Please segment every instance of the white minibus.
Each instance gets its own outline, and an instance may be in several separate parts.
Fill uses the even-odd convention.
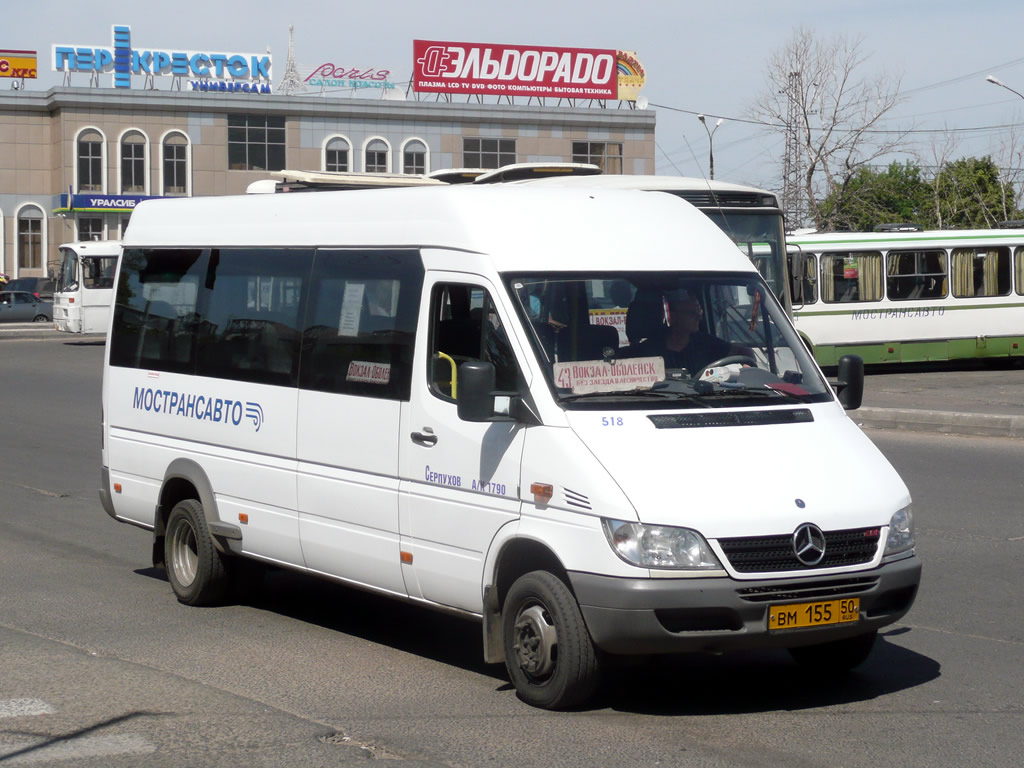
[[[859,406],[864,370],[850,357],[838,371],[846,386],[836,396],[757,269],[706,215],[676,197],[641,192],[467,184],[453,186],[144,201],[134,211],[119,265],[103,378],[101,501],[112,518],[153,532],[154,565],[163,565],[178,601],[194,605],[222,602],[250,582],[253,562],[295,570],[477,619],[486,661],[504,664],[520,698],[536,707],[563,708],[587,702],[606,668],[622,656],[782,647],[815,670],[846,670],[866,660],[880,628],[900,619],[914,603],[920,577],[908,490],[892,467],[843,410]],[[623,333],[600,320],[608,309],[625,315]]]
[[[60,245],[61,260],[53,300],[53,319],[56,330],[71,333],[96,334],[106,333],[108,327],[116,266],[120,250],[120,241],[85,241]]]

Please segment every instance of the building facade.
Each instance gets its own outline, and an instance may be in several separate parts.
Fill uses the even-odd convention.
[[[252,181],[268,178],[268,171],[288,169],[420,174],[452,167],[492,168],[516,162],[591,162],[602,166],[606,173],[649,174],[655,171],[655,112],[642,110],[440,101],[406,101],[190,91],[124,90],[64,87],[41,92],[11,90],[0,97],[0,271],[10,276],[47,276],[56,268],[59,244],[80,239],[117,239],[123,234],[135,203],[147,198],[241,194]]]

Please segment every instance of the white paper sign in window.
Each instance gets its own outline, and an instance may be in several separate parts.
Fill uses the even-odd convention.
[[[649,389],[656,383],[665,380],[665,369],[664,360],[661,356],[618,360],[612,364],[603,360],[577,361],[554,364],[553,370],[556,386],[562,389],[569,389],[574,394],[584,394],[594,392],[626,392]]]
[[[340,336],[355,336],[359,335],[360,320],[362,311],[363,297],[365,290],[365,283],[346,283],[340,314],[338,332]]]

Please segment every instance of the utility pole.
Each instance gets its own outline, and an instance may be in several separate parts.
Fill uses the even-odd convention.
[[[800,72],[789,72],[786,94],[788,101],[785,140],[785,151],[783,165],[783,208],[790,226],[794,228],[802,226],[805,222],[805,195],[803,187],[803,158],[799,127],[800,123],[800,110],[798,96],[802,88],[802,76]]]

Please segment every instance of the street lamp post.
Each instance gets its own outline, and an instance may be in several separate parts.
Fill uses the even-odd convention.
[[[709,129],[704,114],[697,114],[698,119],[704,127],[709,137],[709,177],[712,181],[714,177],[713,140],[713,136],[719,126],[723,124],[723,119],[719,118],[713,128]]]
[[[989,75],[985,78],[987,82],[994,84],[1003,88],[1010,91],[1022,99],[1024,99],[1024,95],[1012,88],[1008,86],[993,75]]]

